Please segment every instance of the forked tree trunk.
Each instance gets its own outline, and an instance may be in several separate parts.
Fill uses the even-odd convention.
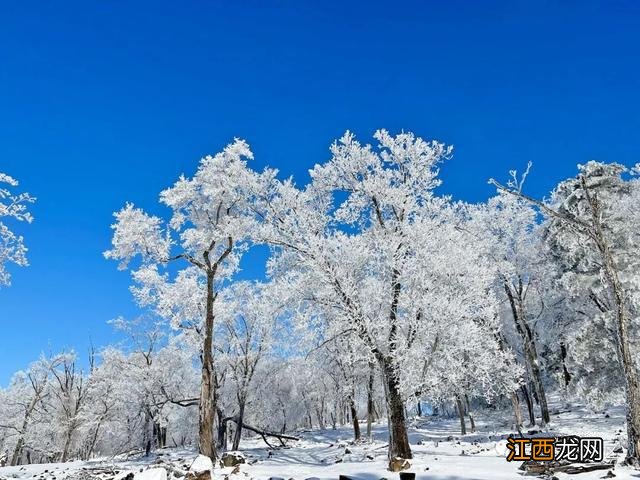
[[[39,400],[39,395],[37,392],[25,412],[23,420],[22,427],[19,433],[13,453],[10,465],[13,466],[17,466],[25,443],[24,439],[24,435],[26,431],[31,416]]]
[[[24,438],[22,434],[19,437],[15,447],[14,450],[11,461],[11,466],[17,466],[24,446]]]
[[[207,275],[207,290],[206,311],[202,357],[201,388],[199,406],[199,453],[208,457],[214,462],[217,458],[217,452],[214,437],[214,420],[216,413],[216,400],[215,377],[212,349],[213,337],[213,329],[214,317],[213,313],[214,295],[214,273],[208,270]]]
[[[389,316],[390,329],[389,334],[389,353],[385,355],[379,351],[376,354],[382,373],[389,419],[389,441],[388,456],[391,461],[397,457],[405,459],[412,459],[412,454],[408,438],[406,425],[405,406],[400,389],[400,381],[393,360],[397,353],[397,341],[398,329],[397,322],[399,298],[402,290],[402,286],[399,280],[401,271],[394,267],[391,284],[392,288],[391,305]]]
[[[464,396],[465,401],[465,405],[467,416],[469,417],[470,425],[470,429],[473,434],[476,430],[475,422],[471,412],[470,404],[467,393]]]
[[[233,442],[232,446],[232,450],[235,451],[239,450],[242,432],[242,427],[244,420],[245,409],[245,405],[246,401],[244,399],[240,399],[239,406],[239,411],[237,417],[238,421],[236,423],[236,428]]]
[[[534,385],[537,398],[540,405],[542,424],[544,425],[550,423],[550,418],[545,391],[539,366],[538,357],[534,335],[525,317],[524,306],[524,301],[522,295],[522,282],[520,281],[517,288],[513,290],[505,281],[504,285],[505,291],[509,300],[516,329],[522,340],[524,355],[531,378]]]
[[[103,419],[100,418],[91,436],[91,439],[88,446],[85,456],[84,460],[89,460],[93,454],[97,441],[99,433],[102,423]]]
[[[67,430],[65,436],[65,442],[63,447],[63,451],[61,457],[61,462],[64,463],[68,460],[71,444],[72,439],[75,428],[74,426],[70,426]]]
[[[455,399],[458,414],[460,421],[461,433],[462,435],[466,435],[467,431],[466,432],[466,427],[464,415],[464,407],[460,398],[458,394],[457,396],[456,394]]]

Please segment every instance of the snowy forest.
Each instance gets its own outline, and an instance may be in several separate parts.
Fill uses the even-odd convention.
[[[104,267],[130,277],[131,298],[142,312],[135,318],[123,318],[116,310],[110,323],[126,341],[86,351],[44,352],[0,390],[0,464],[17,472],[29,465],[125,458],[160,459],[172,452],[210,462],[214,474],[228,466],[229,451],[250,457],[253,450],[265,452],[260,461],[282,455],[316,435],[342,432],[341,454],[372,445],[368,459],[394,471],[420,461],[423,442],[412,434],[419,425],[435,425],[444,418],[455,427],[449,440],[474,438],[490,420],[514,435],[548,431],[577,404],[604,421],[619,412],[618,423],[603,424],[618,441],[618,463],[631,471],[640,465],[640,391],[638,333],[640,326],[640,167],[587,160],[542,199],[527,194],[527,178],[541,173],[533,166],[468,181],[490,182],[495,194],[485,202],[469,203],[440,193],[440,169],[448,169],[453,147],[409,133],[378,130],[371,139],[361,140],[348,131],[329,146],[329,159],[312,167],[308,184],[301,185],[270,168],[255,170],[250,145],[240,138],[192,165],[192,169],[158,194],[159,205],[134,205],[124,196],[111,226],[111,244],[104,245]],[[12,269],[28,266],[30,208],[35,200],[8,172],[0,174],[0,285],[10,290]],[[264,253],[264,276],[251,280],[238,278],[242,260],[255,251]],[[337,474],[349,460],[331,460]],[[263,467],[266,476],[279,473],[276,467]]]

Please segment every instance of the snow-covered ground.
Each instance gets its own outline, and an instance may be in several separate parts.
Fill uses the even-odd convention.
[[[240,465],[237,473],[232,473],[233,468],[215,468],[213,479],[266,479],[273,477],[301,480],[313,477],[321,479],[337,479],[339,475],[346,475],[354,479],[373,480],[398,478],[398,474],[386,471],[386,426],[376,425],[373,441],[354,445],[351,441],[351,430],[346,428],[298,433],[302,440],[285,449],[268,450],[260,438],[245,440],[241,446],[248,463]],[[478,432],[460,436],[458,419],[427,418],[413,421],[410,430],[410,439],[414,455],[409,471],[415,472],[418,480],[512,480],[521,478],[520,462],[506,462],[506,438],[510,433],[508,424],[499,418],[505,418],[505,412],[498,412],[492,415],[486,413],[477,419]],[[186,470],[195,460],[195,452],[165,449],[152,459],[106,460],[0,468],[0,480],[12,478],[51,480],[78,479],[122,479],[133,471],[136,480],[159,480],[176,478],[171,466]],[[624,418],[621,409],[611,409],[606,412],[592,413],[582,407],[556,408],[549,432],[538,434],[543,436],[558,435],[600,436],[605,439],[605,458],[619,444]],[[603,478],[609,472],[602,470],[577,475],[555,474],[558,479],[590,480]],[[640,479],[640,472],[616,465],[614,472],[616,479]],[[164,478],[164,468],[168,468],[168,476]]]

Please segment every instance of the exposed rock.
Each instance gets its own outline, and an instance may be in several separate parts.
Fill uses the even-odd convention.
[[[406,459],[396,457],[390,460],[388,470],[394,472],[398,472],[409,469],[411,466],[410,462]]]
[[[86,471],[82,470],[77,472],[76,472],[67,477],[68,480],[100,480],[100,477],[96,476],[93,475]]]
[[[209,470],[204,470],[206,471],[198,472],[188,472],[186,475],[185,480],[211,480],[211,471]]]
[[[526,471],[525,475],[541,475],[550,476],[558,472],[563,472],[569,474],[578,474],[598,470],[611,469],[613,466],[613,462],[581,464],[575,464],[565,461],[543,461],[545,462],[529,460],[522,463],[522,465],[518,469]]]
[[[222,455],[220,462],[223,467],[233,467],[237,465],[246,463],[245,457],[241,453],[235,452],[227,452]]]

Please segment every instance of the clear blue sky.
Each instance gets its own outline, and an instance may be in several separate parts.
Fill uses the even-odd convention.
[[[255,150],[257,168],[269,163],[304,184],[309,167],[328,158],[327,145],[348,128],[367,140],[376,128],[405,129],[455,145],[455,157],[443,167],[444,191],[474,202],[490,195],[487,177],[504,178],[508,169],[535,162],[528,191],[544,196],[558,180],[574,174],[576,164],[594,158],[631,164],[640,161],[640,13],[637,2],[469,2],[361,2],[174,2],[14,2],[0,1],[0,169],[21,180],[22,187],[38,197],[33,225],[20,229],[28,242],[31,267],[13,270],[13,287],[0,290],[0,385],[7,383],[13,371],[28,364],[41,351],[74,347],[83,354],[91,337],[98,346],[116,339],[106,321],[119,315],[136,314],[128,291],[129,277],[100,254],[109,247],[111,216],[126,200],[157,210],[157,194],[183,173],[192,174],[202,154],[215,152],[236,135],[247,139]],[[247,262],[247,276],[262,267]]]

